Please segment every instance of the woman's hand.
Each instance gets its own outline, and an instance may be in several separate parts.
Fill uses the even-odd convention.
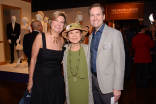
[[[27,89],[30,94],[31,92],[31,91],[33,84],[29,83],[28,84]]]

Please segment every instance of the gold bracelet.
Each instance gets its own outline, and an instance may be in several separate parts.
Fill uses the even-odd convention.
[[[27,85],[33,85],[33,83],[27,83]]]

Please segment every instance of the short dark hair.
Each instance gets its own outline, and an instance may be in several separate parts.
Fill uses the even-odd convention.
[[[36,30],[38,26],[38,24],[39,26],[41,22],[38,20],[33,21],[32,24],[31,22],[32,28]]]
[[[81,37],[80,43],[82,43],[85,40],[85,36],[83,36]],[[79,30],[81,34],[82,33],[82,30],[76,29],[75,30]],[[68,36],[68,34],[70,31],[67,32],[67,36]],[[72,30],[71,30],[72,31]],[[69,42],[70,42],[70,41]]]
[[[138,28],[138,32],[141,32],[143,28],[144,30],[145,26],[143,25],[139,25]]]
[[[127,23],[124,23],[124,28],[126,29],[130,28],[130,27],[129,23],[125,22]]]
[[[101,4],[95,3],[93,4],[89,7],[88,13],[90,17],[90,10],[95,7],[100,7],[104,16],[105,12],[104,8]]]

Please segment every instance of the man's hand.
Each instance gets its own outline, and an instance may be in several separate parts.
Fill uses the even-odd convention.
[[[12,41],[9,39],[8,40],[8,41],[10,45]]]
[[[121,95],[121,91],[119,90],[115,90],[114,88],[113,92],[114,96],[114,103],[116,103],[119,99]]]

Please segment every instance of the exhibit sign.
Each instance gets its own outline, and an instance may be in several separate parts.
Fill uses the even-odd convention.
[[[124,4],[114,4],[110,5],[112,4],[106,6],[106,19],[109,20],[118,20],[133,19],[143,19],[144,17],[144,3],[136,3],[126,4],[122,3]]]

